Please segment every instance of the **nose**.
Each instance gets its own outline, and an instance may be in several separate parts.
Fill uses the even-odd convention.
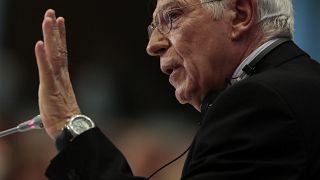
[[[156,29],[151,35],[149,41],[149,42],[146,49],[147,53],[151,56],[160,56],[164,54],[167,50],[169,48],[170,44],[169,40],[161,33]]]

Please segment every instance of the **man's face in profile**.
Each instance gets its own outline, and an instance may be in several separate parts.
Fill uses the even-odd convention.
[[[228,65],[226,58],[226,50],[229,31],[227,20],[224,16],[221,20],[214,20],[209,9],[203,7],[206,5],[212,5],[218,2],[213,2],[201,4],[199,0],[158,0],[156,8],[153,14],[155,28],[150,34],[150,38],[147,51],[151,56],[160,56],[161,71],[169,76],[169,81],[176,89],[175,93],[176,97],[181,104],[189,103],[200,111],[201,102],[205,95],[211,90],[222,88],[225,84],[226,73],[225,70]]]

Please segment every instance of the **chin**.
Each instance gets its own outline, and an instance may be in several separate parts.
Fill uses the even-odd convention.
[[[177,90],[175,94],[177,100],[178,100],[180,104],[189,104],[194,107],[197,111],[201,112],[201,101],[197,101],[196,98],[191,98],[194,96],[184,96],[178,93],[177,94]]]
[[[181,104],[187,104],[187,103],[192,105],[193,106],[200,103],[195,103],[199,101],[196,101],[197,97],[196,94],[195,88],[191,88],[191,86],[186,86],[190,88],[182,87],[180,87],[176,88],[175,93],[176,98],[179,102]]]
[[[180,104],[185,104],[189,102],[188,98],[187,98],[183,92],[184,91],[178,91],[180,90],[176,89],[175,94],[176,99],[178,100]]]

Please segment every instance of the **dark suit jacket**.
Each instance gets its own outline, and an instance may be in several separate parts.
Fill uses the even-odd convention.
[[[202,113],[203,117],[202,124],[194,139],[183,170],[182,179],[189,180],[209,179],[218,180],[236,180],[240,179],[253,180],[316,180],[320,178],[320,66],[292,42],[288,42],[281,45],[269,53],[262,61],[258,63],[254,75],[220,92],[213,92],[204,100]],[[69,145],[62,150],[52,162],[45,174],[52,180],[69,179],[102,179],[108,180],[133,179],[145,179],[132,176],[130,169],[125,159],[107,138],[96,128],[79,136]]]

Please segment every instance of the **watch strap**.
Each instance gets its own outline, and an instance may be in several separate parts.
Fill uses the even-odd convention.
[[[67,128],[63,128],[62,132],[61,133],[57,138],[55,144],[56,147],[59,152],[61,151],[70,144],[72,139],[73,139],[73,136]]]
[[[58,151],[62,151],[62,149],[63,149],[70,144],[73,140],[74,139],[79,135],[95,127],[95,125],[93,121],[88,117],[80,114],[81,115],[75,115],[70,118],[66,123],[63,129],[62,130],[61,134],[57,137],[56,142],[55,144]],[[79,134],[74,133],[72,128],[70,127],[69,127],[73,120],[77,118],[83,118],[90,122],[92,126],[88,129]]]

